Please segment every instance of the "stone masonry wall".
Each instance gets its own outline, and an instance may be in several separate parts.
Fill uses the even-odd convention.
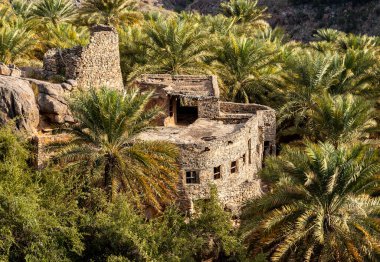
[[[225,102],[220,102],[220,110],[222,115],[230,114],[233,116],[237,114],[241,115],[245,113],[255,113],[259,120],[259,126],[261,127],[264,134],[264,141],[268,141],[271,148],[271,151],[274,155],[276,151],[275,143],[276,145],[276,114],[274,110],[269,107],[263,105],[255,104],[244,104]]]
[[[263,146],[263,134],[258,126],[259,122],[257,117],[253,116],[244,125],[239,131],[233,133],[226,137],[212,141],[194,145],[180,145],[181,152],[180,165],[182,169],[182,182],[185,186],[185,190],[183,198],[188,198],[192,200],[208,198],[210,191],[210,183],[217,186],[219,198],[226,207],[232,210],[237,210],[245,200],[253,196],[261,195],[261,189],[260,184],[257,180],[256,174],[262,168]],[[186,184],[186,171],[197,171],[199,175],[199,184]],[[221,166],[221,178],[214,180],[214,167]],[[231,173],[231,163],[237,160],[237,173]]]
[[[120,65],[119,43],[118,34],[114,28],[106,26],[99,25],[91,28],[91,34],[90,43],[84,47],[80,46],[65,50],[55,49],[49,50],[44,57],[44,72],[47,77],[55,75],[62,75],[69,79],[75,79],[80,88],[85,88],[107,86],[117,89],[123,89],[123,84]]]

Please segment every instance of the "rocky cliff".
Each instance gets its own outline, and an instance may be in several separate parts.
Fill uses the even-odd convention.
[[[357,34],[380,35],[380,1],[374,0],[364,4],[360,4],[355,0],[342,4],[317,5],[313,4],[307,4],[297,5],[293,4],[288,0],[260,0],[260,4],[268,7],[268,12],[273,16],[268,20],[272,26],[282,26],[293,39],[307,41],[311,40],[315,31],[320,28],[334,28],[343,31]],[[208,13],[214,14],[219,12],[220,3],[225,0],[195,0],[191,1],[187,0],[141,0],[145,6],[151,6],[176,10],[195,10],[205,14]]]

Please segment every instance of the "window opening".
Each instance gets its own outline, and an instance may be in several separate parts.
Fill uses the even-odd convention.
[[[217,166],[219,167],[214,167],[214,179],[217,180],[215,179],[220,179],[221,177],[221,166]]]
[[[199,176],[197,171],[186,171],[186,183],[189,184],[198,184],[199,182]]]
[[[231,161],[231,174],[234,173],[238,172],[237,171],[237,161],[233,161],[232,163]]]

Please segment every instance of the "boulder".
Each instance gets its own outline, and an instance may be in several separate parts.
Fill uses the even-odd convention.
[[[9,68],[11,72],[10,71],[10,76],[19,77],[21,77],[22,72],[21,71],[21,70],[14,65],[9,65]]]
[[[70,84],[72,87],[77,87],[78,85],[77,81],[72,79],[68,79],[67,81],[66,79],[66,83]]]
[[[65,118],[66,119],[71,119],[70,114],[67,103],[65,97],[64,90],[61,84],[55,84],[47,82],[36,80],[29,80],[37,87],[38,91],[37,103],[38,103],[41,116],[45,114],[52,123],[62,124],[66,122]]]
[[[64,90],[71,91],[73,88],[73,86],[68,83],[62,83],[61,85]]]
[[[37,127],[39,123],[39,113],[38,106],[36,102],[35,95],[31,86],[29,82],[25,80],[18,78],[10,76],[4,76],[0,75],[0,124],[4,124],[10,120],[14,119],[17,127],[22,130],[26,130],[28,133],[32,134],[37,131]]]
[[[8,66],[3,63],[0,63],[0,75],[4,75],[9,76],[11,74],[11,70]]]

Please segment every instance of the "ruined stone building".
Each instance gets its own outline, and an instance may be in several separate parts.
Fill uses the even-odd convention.
[[[244,201],[261,193],[261,188],[256,174],[262,167],[264,156],[275,153],[276,120],[274,110],[264,105],[231,103],[220,101],[217,80],[215,76],[181,76],[159,75],[143,75],[138,83],[142,91],[155,90],[152,103],[161,106],[165,109],[165,116],[159,120],[159,126],[150,129],[142,133],[138,138],[145,140],[160,140],[172,142],[180,148],[180,158],[179,162],[181,170],[179,187],[181,205],[191,208],[194,199],[208,198],[211,184],[216,186],[221,201],[228,208],[232,210],[239,208]]]
[[[261,193],[261,187],[256,175],[262,167],[264,156],[275,153],[275,111],[264,105],[231,103],[220,101],[220,93],[216,76],[190,76],[144,75],[136,82],[142,91],[155,90],[151,104],[160,106],[165,110],[165,114],[158,122],[158,126],[143,132],[137,139],[152,140],[162,140],[174,143],[181,149],[179,163],[181,170],[179,182],[179,201],[185,209],[191,208],[194,199],[208,198],[211,183],[217,187],[220,199],[231,211],[239,208],[244,201]],[[45,145],[61,138],[50,133],[52,129],[60,125],[69,125],[74,123],[66,99],[77,88],[84,88],[106,86],[118,89],[123,89],[117,33],[113,28],[104,26],[93,26],[89,45],[60,50],[52,49],[44,56],[44,73],[47,77],[56,75],[65,76],[65,82],[58,84],[51,83],[17,75],[15,70],[0,64],[0,92],[3,98],[0,102],[0,124],[22,115],[22,119],[17,122],[19,129],[25,129],[36,137],[38,166],[42,166],[47,157]]]
[[[68,49],[50,49],[44,56],[44,72],[47,77],[54,75],[61,75],[68,79],[76,80],[78,85],[83,88],[106,86],[118,89],[123,89],[123,83],[120,65],[119,42],[118,32],[112,27],[101,25],[91,27],[91,33],[90,42],[86,47],[78,46]]]

